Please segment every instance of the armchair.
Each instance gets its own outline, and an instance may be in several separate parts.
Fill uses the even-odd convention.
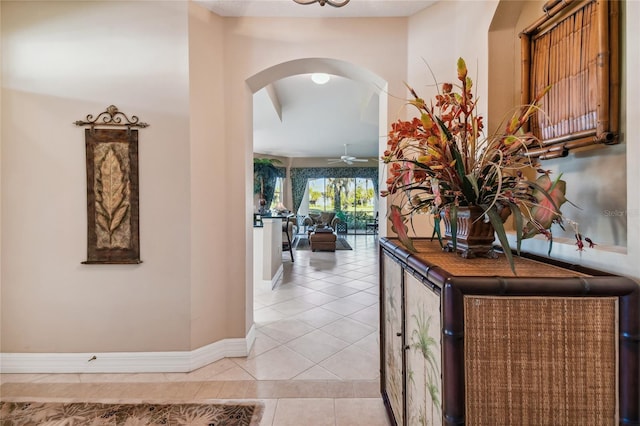
[[[289,251],[292,263],[294,260],[293,253],[292,249],[294,244],[298,229],[296,221],[296,216],[288,218],[282,220],[282,245],[283,251]]]

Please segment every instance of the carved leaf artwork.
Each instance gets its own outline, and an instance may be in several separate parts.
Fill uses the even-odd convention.
[[[129,180],[123,171],[121,163],[114,150],[110,148],[100,166],[100,176],[98,180],[96,195],[96,200],[97,224],[108,234],[110,239],[115,231],[121,224],[129,208],[128,198],[129,192]]]

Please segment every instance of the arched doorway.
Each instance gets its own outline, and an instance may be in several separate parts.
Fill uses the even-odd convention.
[[[305,58],[282,63],[261,71],[246,80],[248,91],[252,96],[265,87],[282,79],[302,74],[320,72],[349,79],[368,84],[375,89],[378,96],[378,106],[377,135],[386,135],[388,112],[387,82],[377,75],[369,70],[344,61],[327,58]],[[247,289],[247,309],[252,306],[254,292],[253,289]],[[377,157],[384,148],[386,141],[378,136],[377,147]],[[253,248],[252,233],[248,232],[247,246]],[[381,202],[378,209],[387,209]],[[253,106],[253,97],[249,104]],[[378,164],[379,169],[383,166]],[[247,164],[252,163],[247,160]],[[384,176],[381,171],[380,176]],[[249,151],[248,155],[253,154]]]

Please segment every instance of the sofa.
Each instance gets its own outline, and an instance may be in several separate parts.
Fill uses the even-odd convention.
[[[332,227],[335,231],[337,225],[340,221],[335,212],[321,212],[317,213],[309,213],[303,220],[303,225],[307,228],[317,225],[323,225]]]

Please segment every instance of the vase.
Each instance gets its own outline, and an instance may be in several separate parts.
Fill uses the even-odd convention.
[[[461,206],[457,208],[457,229],[455,241],[455,250],[461,253],[462,258],[486,257],[496,258],[498,254],[494,251],[493,244],[495,238],[493,226],[485,217],[483,208],[476,206]],[[454,248],[449,209],[446,209],[440,213],[445,226],[445,238],[447,242],[443,250],[450,251],[454,251]]]

